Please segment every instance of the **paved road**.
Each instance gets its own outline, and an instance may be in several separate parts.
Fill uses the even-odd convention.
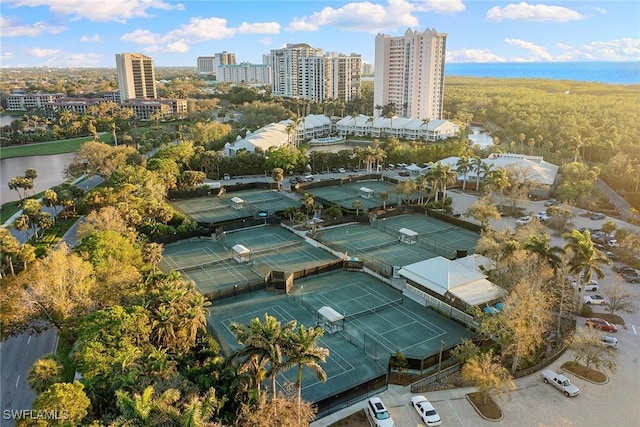
[[[0,422],[1,427],[16,425],[13,420],[5,419],[5,410],[24,410],[32,408],[32,402],[35,397],[34,393],[28,385],[26,380],[30,369],[34,362],[46,354],[55,352],[57,343],[57,335],[55,330],[50,330],[34,336],[24,334],[10,338],[0,344],[0,369],[2,374],[0,381],[0,407],[2,411]]]

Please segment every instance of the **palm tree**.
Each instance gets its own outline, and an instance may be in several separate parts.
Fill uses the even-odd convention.
[[[456,165],[457,173],[463,175],[463,192],[466,188],[467,174],[471,169],[472,168],[471,161],[468,156],[465,155],[460,157]]]
[[[304,209],[306,212],[307,216],[307,218],[309,214],[313,213],[315,206],[315,201],[312,194],[306,192],[301,200]]]
[[[600,265],[609,264],[608,258],[594,246],[590,233],[588,229],[582,233],[575,229],[570,232],[561,234],[566,242],[564,249],[570,256],[568,261],[569,271],[577,276],[577,283],[576,287],[579,295],[578,304],[578,313],[582,309],[584,290],[583,282],[589,282],[594,273],[598,279],[602,279],[605,274]]]
[[[38,394],[42,393],[55,383],[63,381],[64,366],[56,359],[55,355],[45,355],[34,363],[28,375],[27,381],[30,387]]]
[[[446,194],[447,186],[452,184],[457,176],[455,172],[451,170],[451,166],[443,164],[439,162],[429,171],[429,175],[431,179],[433,184],[432,191],[435,195],[436,202],[439,201],[438,192],[441,191],[443,192],[443,201],[446,200]]]
[[[472,169],[476,174],[476,187],[475,191],[478,192],[480,183],[482,169],[485,164],[484,163],[480,157],[473,157],[470,162],[471,164]]]
[[[386,210],[386,202],[390,197],[390,193],[386,191],[379,193],[379,197],[383,202],[383,210],[387,211]]]
[[[289,335],[289,344],[287,350],[287,357],[289,362],[293,365],[298,365],[298,370],[296,379],[296,383],[298,398],[298,411],[300,413],[302,380],[303,374],[303,366],[312,369],[316,374],[317,380],[323,382],[326,380],[327,376],[325,372],[319,364],[325,362],[329,353],[328,349],[317,346],[319,339],[323,336],[324,330],[319,327],[311,327],[307,329],[302,325]]]
[[[214,388],[210,388],[203,396],[193,395],[191,399],[184,404],[183,410],[180,419],[180,427],[199,427],[207,425],[207,421],[210,421],[213,417],[217,415],[221,407],[226,403],[226,399],[220,399],[216,396],[216,392]]]
[[[428,140],[428,125],[430,121],[430,118],[427,117],[427,118],[422,119],[422,123],[420,127],[425,126],[426,126],[425,139],[426,140]]]
[[[131,396],[126,392],[122,390],[116,390],[116,406],[122,415],[109,425],[116,426],[129,426],[133,425],[142,426],[155,426],[171,418],[177,417],[178,412],[172,405],[178,401],[181,393],[175,389],[169,389],[165,391],[158,397],[154,397],[154,390],[153,386],[147,386],[141,394],[135,394]]]
[[[272,172],[272,176],[274,180],[277,184],[277,188],[279,192],[281,189],[281,184],[284,178],[284,170],[281,168],[274,168]]]
[[[532,235],[523,245],[523,249],[533,254],[536,254],[548,264],[557,275],[558,270],[562,267],[563,259],[561,255],[563,252],[562,248],[555,246],[552,247],[550,243],[550,236],[547,234],[543,235]]]
[[[356,211],[356,216],[360,215],[359,214],[359,210],[362,209],[363,205],[362,201],[360,200],[355,200],[352,204],[352,209],[353,207]]]

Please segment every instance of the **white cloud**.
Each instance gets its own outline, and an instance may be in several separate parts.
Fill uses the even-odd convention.
[[[307,16],[293,19],[287,29],[291,31],[316,31],[322,26],[331,25],[346,31],[365,31],[375,33],[384,30],[412,27],[419,25],[418,19],[411,14],[416,8],[413,4],[405,0],[389,0],[386,6],[369,2],[369,1],[348,3],[337,9],[326,7],[320,11]]]
[[[520,21],[550,21],[561,22],[584,19],[583,15],[574,10],[559,6],[553,6],[540,4],[536,5],[531,5],[525,2],[517,4],[510,4],[504,7],[497,6],[493,7],[487,11],[486,18],[490,21],[515,20]]]
[[[454,63],[461,62],[506,62],[506,59],[486,49],[459,49],[461,50],[446,51],[446,61]]]
[[[507,43],[525,50],[530,53],[529,60],[532,61],[553,61],[554,57],[548,52],[546,48],[540,46],[533,43],[518,39],[507,38],[505,41]]]
[[[271,45],[273,42],[272,38],[266,37],[259,40],[259,43],[267,46]]]
[[[184,39],[190,42],[196,42],[210,40],[217,40],[231,37],[235,34],[236,30],[232,28],[227,28],[227,19],[215,17],[206,18],[192,17],[188,23],[175,30],[170,31],[163,39],[169,42],[180,39]]]
[[[12,57],[13,59],[13,54],[12,52],[2,51],[0,53],[0,61],[6,61],[11,59]]]
[[[97,22],[119,22],[123,23],[132,18],[147,18],[152,16],[147,12],[154,9],[161,10],[184,10],[184,5],[180,3],[173,4],[159,0],[108,0],[104,1],[82,0],[4,0],[8,3],[16,7],[48,7],[53,14],[67,16],[71,16],[77,19],[82,18]]]
[[[562,51],[558,56],[559,60],[567,61],[586,60],[615,61],[636,61],[640,56],[640,39],[623,38],[606,41],[598,41],[577,47],[565,44],[559,43],[555,46]]]
[[[100,42],[101,40],[101,39],[100,35],[96,34],[95,34],[91,36],[83,35],[80,39],[81,42]]]
[[[26,54],[35,57],[39,58],[50,57],[56,55],[57,55],[61,52],[60,49],[49,49],[37,48],[33,48],[26,51]]]
[[[147,30],[137,29],[130,33],[125,34],[120,37],[120,40],[143,45],[151,45],[159,43],[162,37],[161,35],[149,31]]]
[[[11,19],[0,16],[0,28],[2,28],[2,37],[19,37],[23,36],[30,37],[36,37],[46,33],[53,34],[57,34],[67,29],[64,26],[54,25],[44,22],[36,22],[32,24],[22,24],[12,21]]]
[[[425,0],[421,1],[417,1],[413,3],[415,11],[421,11],[443,13],[451,13],[464,11],[466,8],[461,0]]]
[[[280,24],[276,22],[269,22],[249,24],[250,23],[243,22],[238,28],[238,33],[245,34],[280,34]]]
[[[162,51],[164,52],[173,53],[185,53],[189,51],[190,47],[187,43],[182,40],[179,40],[168,44],[164,47]]]

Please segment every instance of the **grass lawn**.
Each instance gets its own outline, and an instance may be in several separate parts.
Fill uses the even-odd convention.
[[[69,153],[77,151],[83,143],[94,139],[91,137],[81,137],[79,138],[58,140],[47,142],[27,144],[7,147],[3,147],[0,151],[0,160],[3,159],[41,155],[47,155]],[[99,137],[102,142],[111,143],[111,134],[104,134]]]
[[[16,213],[22,208],[20,204],[22,202],[19,200],[16,201],[8,202],[0,206],[0,224],[4,224],[10,217]],[[44,192],[41,192],[30,198],[39,199],[43,196]]]
[[[36,249],[36,256],[41,257],[45,255],[47,250],[55,246],[66,232],[79,218],[79,216],[74,216],[67,219],[58,219],[52,228],[45,230],[44,235],[35,242],[33,238],[30,242]]]

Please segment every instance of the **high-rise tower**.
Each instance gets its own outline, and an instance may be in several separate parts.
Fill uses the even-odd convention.
[[[152,58],[146,56],[138,53],[122,53],[115,55],[116,59],[117,76],[121,102],[130,99],[153,99],[157,98],[154,67]]]
[[[434,29],[428,29],[423,32],[409,30],[405,32],[404,36],[394,37],[382,34],[376,35],[375,46],[374,109],[376,117],[382,115],[382,108],[393,104],[397,115],[408,118],[433,119],[441,119],[443,114],[445,56],[447,34],[439,33]]]

